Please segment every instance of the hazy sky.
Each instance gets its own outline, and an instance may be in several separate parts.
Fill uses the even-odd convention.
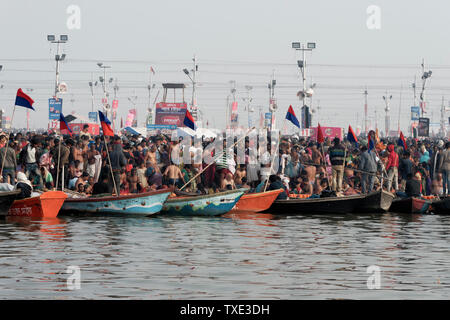
[[[32,115],[32,127],[46,127],[48,116],[48,99],[53,95],[55,76],[55,46],[47,43],[46,34],[69,34],[69,42],[62,47],[67,56],[61,67],[61,80],[67,83],[69,90],[63,97],[63,113],[68,114],[74,110],[86,116],[91,109],[89,81],[102,75],[96,63],[101,61],[110,66],[107,76],[118,80],[119,117],[125,117],[132,105],[127,99],[136,95],[140,126],[144,120],[142,116],[148,105],[148,86],[150,65],[155,69],[153,99],[163,82],[184,82],[189,86],[185,93],[187,102],[191,97],[190,81],[181,69],[192,66],[192,56],[196,54],[199,66],[198,104],[210,126],[225,127],[226,99],[230,91],[229,80],[235,80],[237,85],[240,123],[247,126],[247,116],[242,98],[246,96],[245,86],[251,84],[255,119],[259,119],[259,106],[268,111],[268,84],[274,71],[277,82],[276,93],[279,108],[277,113],[280,126],[290,103],[299,117],[301,104],[296,95],[302,84],[296,62],[300,57],[290,46],[293,41],[317,43],[317,48],[307,55],[307,67],[308,84],[317,83],[311,106],[320,112],[314,113],[313,126],[319,121],[323,126],[361,126],[363,118],[364,89],[367,85],[369,96],[369,119],[373,126],[376,109],[379,128],[384,129],[384,104],[382,97],[386,91],[394,96],[391,102],[391,129],[396,129],[400,105],[402,130],[406,130],[410,116],[410,107],[413,103],[411,84],[416,76],[420,88],[420,62],[425,57],[426,70],[432,69],[433,75],[427,83],[426,98],[432,122],[439,122],[442,95],[448,105],[450,75],[448,21],[450,5],[447,1],[360,0],[334,1],[268,1],[230,0],[152,1],[13,0],[1,0],[0,5],[0,65],[4,66],[0,74],[0,107],[11,115],[16,90],[31,88],[36,110]],[[381,8],[381,30],[369,30],[366,24],[369,15],[366,11],[371,4]],[[67,22],[70,15],[66,11],[70,5],[77,5],[81,11],[81,29],[68,30]],[[14,127],[25,127],[25,110],[17,110]],[[99,108],[103,90],[99,86],[95,91],[95,111]]]

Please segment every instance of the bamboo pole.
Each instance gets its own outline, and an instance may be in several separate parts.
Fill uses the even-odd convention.
[[[264,189],[264,191],[265,193],[268,185],[269,179],[271,174],[274,161],[276,157],[275,155],[272,159],[271,164],[269,171],[269,176],[266,181]],[[275,152],[277,152],[279,155],[279,145],[281,138],[281,132],[280,130],[280,134],[278,138],[277,146]],[[286,120],[283,121],[283,127],[286,122]]]
[[[56,183],[55,190],[57,190],[58,186],[59,177],[60,161],[61,144],[62,134],[61,137],[59,139],[58,154],[57,171]],[[64,186],[62,182],[61,185],[61,191],[63,191]]]
[[[223,154],[225,150],[221,150],[223,151],[218,155],[215,158],[211,163],[204,168],[196,175],[192,178],[179,189],[180,191],[186,187],[191,182],[195,179],[201,174],[210,166],[215,163],[216,160],[220,158]],[[255,127],[250,128],[243,137],[235,142],[230,148],[232,148],[241,141],[248,135],[248,133],[255,129],[257,127],[253,126]]]
[[[117,196],[119,196],[119,190],[117,188],[115,180],[113,171],[111,162],[108,148],[105,135],[103,135],[105,144],[105,148],[107,152],[107,157],[108,157],[110,169],[112,177],[114,188],[115,191]]]

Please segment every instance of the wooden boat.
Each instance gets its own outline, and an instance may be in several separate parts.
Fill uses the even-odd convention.
[[[446,198],[438,199],[436,200],[431,202],[431,211],[436,214],[450,214],[450,197],[444,197]]]
[[[365,198],[361,202],[356,211],[357,212],[365,213],[366,212],[387,212],[390,208],[395,196],[393,193],[383,190],[374,192],[367,194]]]
[[[426,213],[429,209],[431,204],[431,200],[421,198],[417,197],[410,197],[406,198],[398,198],[394,199],[391,206],[389,210],[391,212],[398,213],[421,214]]]
[[[0,216],[6,216],[11,206],[21,192],[20,190],[17,190],[13,191],[5,191],[0,192]]]
[[[338,197],[311,198],[303,199],[297,199],[275,200],[272,205],[267,211],[273,214],[335,214],[358,213],[368,213],[383,212],[387,210],[394,198],[393,194],[381,190],[367,194]]]
[[[109,195],[101,197],[71,198],[67,198],[62,207],[61,211],[63,213],[94,214],[99,215],[103,214],[112,215],[139,216],[149,216],[160,212],[164,203],[171,193],[172,189],[163,189],[144,193],[126,195],[114,196]]]
[[[269,209],[272,204],[281,192],[283,192],[283,189],[273,190],[264,192],[243,194],[233,209],[233,211],[239,210],[240,211],[244,211],[261,212]]]
[[[37,218],[56,218],[67,196],[64,192],[60,191],[47,191],[49,192],[44,192],[38,196],[23,199],[19,200],[15,200],[8,212],[8,216],[34,217]]]
[[[194,216],[216,216],[224,214],[230,211],[235,205],[247,189],[238,189],[206,195],[196,196],[191,196],[170,198],[165,202],[161,213],[171,215]]]

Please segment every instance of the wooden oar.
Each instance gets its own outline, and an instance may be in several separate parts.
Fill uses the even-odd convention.
[[[216,160],[220,158],[226,150],[227,149],[223,149],[221,153],[217,156],[216,156],[214,160],[204,168],[196,175],[192,178],[179,189],[180,191],[186,187],[188,185],[195,179],[200,175],[209,167],[216,162]],[[243,137],[235,142],[230,148],[232,148],[241,141],[248,135],[248,133],[255,129],[257,127],[253,127],[249,129]]]

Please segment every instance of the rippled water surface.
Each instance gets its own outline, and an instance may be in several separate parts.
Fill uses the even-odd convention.
[[[173,218],[63,217],[54,220],[38,221],[6,218],[0,221],[0,299],[278,299],[450,299],[450,253],[449,238],[450,216],[381,214],[377,215],[328,215],[276,216],[265,214],[243,213],[214,218]],[[79,266],[81,274],[81,289],[69,290],[66,282],[70,274],[66,273],[68,266]],[[367,267],[376,264],[380,269],[381,288],[369,290]]]

